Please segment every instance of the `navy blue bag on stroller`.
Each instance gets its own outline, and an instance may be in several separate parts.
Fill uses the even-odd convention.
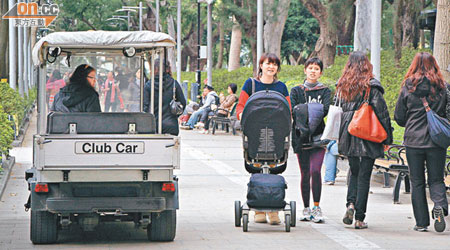
[[[287,187],[285,180],[282,176],[275,174],[282,173],[286,168],[286,166],[290,144],[291,120],[291,113],[290,106],[285,97],[278,92],[268,90],[257,92],[251,95],[246,104],[242,113],[241,126],[243,134],[243,143],[245,168],[252,175],[248,184],[247,198],[247,202],[242,205],[240,201],[235,201],[235,226],[240,227],[242,218],[243,227],[243,231],[248,232],[249,211],[270,212],[284,211],[285,219],[285,231],[289,232],[291,226],[295,227],[296,213],[296,205],[294,200],[289,203],[285,203],[285,190]]]
[[[250,182],[248,183],[247,204],[251,207],[276,208],[284,208],[286,204],[285,200],[285,190],[287,187],[285,180],[282,176],[278,175],[268,174],[253,174],[250,179]]]

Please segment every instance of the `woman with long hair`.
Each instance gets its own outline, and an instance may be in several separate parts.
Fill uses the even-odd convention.
[[[174,97],[173,98],[174,84],[175,86],[175,100],[181,103],[184,111],[186,104],[186,100],[180,85],[176,80],[172,78],[171,71],[169,65],[164,61],[163,70],[163,82],[162,86],[163,90],[162,97],[162,133],[167,134],[178,135],[179,133],[178,116],[172,113],[171,114],[171,109],[170,104]],[[155,67],[154,68],[155,73],[154,74],[154,90],[156,94],[153,95],[154,99],[154,113],[156,120],[156,125],[158,128],[159,120],[159,81],[160,59],[156,59],[154,63]],[[152,94],[151,89],[151,81],[147,81],[144,86],[144,90],[143,107],[144,112],[151,112],[151,98]],[[145,80],[145,73],[144,78]]]
[[[384,156],[384,149],[383,144],[388,145],[392,143],[392,130],[387,106],[383,97],[384,90],[379,81],[375,79],[372,72],[373,68],[366,55],[363,52],[357,51],[350,54],[347,64],[346,64],[341,77],[338,81],[337,90],[341,99],[343,112],[339,136],[338,149],[339,153],[348,157],[350,168],[350,179],[347,192],[347,209],[343,219],[344,223],[350,225],[353,223],[353,217],[355,217],[355,229],[364,229],[368,227],[368,223],[364,222],[369,192],[371,175],[375,159]],[[382,143],[378,143],[362,139],[352,135],[347,131],[354,114],[360,107],[364,101],[367,92],[368,96],[368,102],[387,134],[387,138]]]
[[[265,53],[260,58],[258,66],[257,77],[252,80],[252,78],[247,79],[245,82],[239,97],[239,100],[236,109],[236,115],[240,121],[246,102],[253,93],[260,91],[269,90],[276,91],[284,95],[290,106],[291,104],[289,94],[286,85],[282,82],[278,80],[277,75],[281,69],[281,63],[279,58],[275,54],[269,53]],[[281,223],[277,212],[269,212],[268,215],[270,224],[275,225]],[[255,212],[255,222],[260,223],[266,223],[266,212]],[[286,169],[282,169],[278,172],[282,172]],[[246,170],[253,173],[251,169]],[[253,85],[252,81],[254,81],[254,90]]]
[[[437,232],[441,232],[445,230],[445,222],[444,218],[448,213],[448,203],[446,195],[446,188],[444,182],[444,171],[446,156],[446,148],[441,148],[432,141],[428,132],[428,126],[425,107],[422,100],[426,100],[432,110],[442,117],[446,117],[446,106],[447,102],[446,89],[449,85],[445,83],[443,76],[435,59],[432,55],[426,52],[420,52],[416,54],[402,83],[401,91],[396,105],[394,117],[399,126],[405,127],[403,144],[406,146],[406,155],[409,167],[410,179],[412,186],[412,203],[414,215],[416,222],[414,230],[419,231],[426,231],[430,223],[428,207],[426,196],[425,167],[426,165],[427,179],[431,199],[434,203],[434,207],[432,211],[432,216],[435,220],[434,227]]]
[[[95,89],[96,77],[96,70],[92,67],[86,64],[82,64],[77,67],[69,79],[69,84],[62,88],[60,90],[55,96],[55,100],[51,108],[52,111],[63,112],[101,112],[101,109],[99,100],[99,96]]]

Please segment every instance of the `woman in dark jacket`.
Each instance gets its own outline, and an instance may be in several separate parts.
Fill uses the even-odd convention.
[[[54,102],[50,109],[51,111],[64,112],[101,112],[101,109],[99,100],[99,96],[95,89],[96,77],[96,72],[94,68],[86,64],[82,64],[77,67],[69,79],[69,84],[62,88],[60,90],[55,96]]]
[[[304,71],[306,75],[306,79],[302,85],[296,86],[291,89],[290,96],[294,113],[294,120],[292,132],[292,143],[294,151],[297,155],[301,173],[301,191],[304,207],[303,212],[300,218],[303,222],[311,220],[314,222],[319,223],[324,221],[321,209],[319,205],[320,201],[322,187],[321,174],[321,168],[325,153],[325,143],[322,148],[321,146],[312,148],[309,146],[313,137],[320,137],[324,130],[325,124],[323,120],[328,112],[331,101],[331,90],[317,80],[322,76],[323,64],[321,60],[317,58],[311,58],[306,61]],[[303,136],[299,135],[295,125],[296,115],[304,115],[302,114],[296,114],[298,109],[294,107],[300,104],[308,104],[309,103],[318,103],[322,104],[320,117],[316,117],[321,120],[314,132],[310,131],[311,135],[307,139]],[[312,190],[314,207],[310,210],[310,194]],[[313,125],[308,123],[308,128]],[[304,105],[303,108],[307,107]]]
[[[421,52],[416,54],[402,84],[401,92],[396,105],[395,112],[395,119],[399,126],[405,127],[404,140],[412,187],[412,203],[416,224],[413,230],[420,231],[426,231],[430,223],[428,208],[425,189],[426,188],[425,177],[425,161],[431,200],[435,203],[434,204],[432,215],[435,220],[434,226],[436,231],[441,232],[445,230],[445,223],[444,216],[448,214],[448,203],[446,195],[446,188],[444,182],[444,169],[446,157],[446,148],[442,148],[433,143],[428,132],[428,126],[425,108],[421,98],[427,100],[429,107],[442,117],[446,117],[446,106],[447,102],[446,93],[448,86],[445,82],[438,66],[433,56],[426,52]]]
[[[175,100],[182,103],[183,111],[186,106],[186,100],[183,93],[181,87],[177,81],[172,78],[169,65],[165,65],[165,71],[163,74],[163,92],[162,101],[163,99],[162,108],[162,133],[165,134],[179,135],[178,117],[171,113],[170,104],[173,98],[173,92],[174,82],[176,87],[175,94]],[[154,88],[156,95],[154,95],[154,113],[156,120],[156,125],[158,129],[159,119],[158,115],[159,113],[159,59],[156,59],[154,65],[155,63],[155,68]],[[143,99],[144,107],[144,112],[151,112],[151,81],[148,81],[144,87],[144,101]]]
[[[392,133],[390,119],[387,107],[383,96],[384,90],[379,81],[373,78],[372,68],[373,68],[366,55],[362,52],[357,51],[351,54],[341,77],[338,82],[337,89],[342,99],[342,103],[343,115],[342,116],[338,146],[339,153],[348,157],[351,172],[347,195],[347,209],[343,221],[346,224],[351,225],[353,222],[353,215],[355,215],[355,229],[364,229],[369,226],[364,222],[370,185],[370,180],[374,162],[376,158],[380,158],[384,156],[384,151],[383,144],[388,145],[392,143]],[[377,117],[387,134],[387,139],[381,143],[377,143],[359,138],[352,135],[348,132],[348,127],[355,113],[363,103],[364,96],[370,87],[369,103]]]

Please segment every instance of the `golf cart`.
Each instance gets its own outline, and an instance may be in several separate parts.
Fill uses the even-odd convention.
[[[35,244],[49,244],[57,241],[58,231],[77,225],[85,231],[93,231],[99,223],[110,222],[134,222],[136,226],[147,230],[148,239],[152,241],[173,241],[176,233],[176,211],[178,207],[178,180],[173,171],[180,168],[180,138],[162,133],[161,119],[155,124],[155,116],[162,117],[162,87],[159,87],[159,113],[154,115],[155,101],[152,94],[150,113],[143,113],[144,79],[148,77],[153,91],[156,84],[162,85],[162,70],[160,70],[160,82],[155,81],[155,60],[159,59],[161,69],[167,56],[167,49],[175,46],[175,40],[166,34],[148,31],[121,32],[88,31],[86,32],[56,32],[42,38],[33,49],[32,55],[34,64],[39,67],[37,132],[33,139],[33,167],[26,171],[26,179],[29,185],[30,197],[25,207],[31,211],[31,241]],[[95,87],[99,94],[102,112],[93,113],[87,112],[68,113],[52,112],[50,110],[53,95],[61,85],[68,84],[67,80],[73,70],[80,64],[88,64],[97,69],[97,83]],[[108,107],[111,112],[105,112],[106,102],[110,101],[102,78],[102,72],[111,74],[118,85],[116,95],[120,101],[114,108]],[[52,85],[50,79],[54,80],[56,74],[65,82]]]

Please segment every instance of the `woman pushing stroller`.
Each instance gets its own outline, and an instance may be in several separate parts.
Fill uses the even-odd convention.
[[[241,119],[244,108],[247,101],[251,95],[259,91],[272,90],[281,93],[286,99],[290,107],[290,97],[286,85],[277,79],[277,73],[280,72],[280,59],[274,54],[268,53],[262,55],[259,61],[258,73],[255,79],[250,78],[245,82],[240,95],[236,110],[237,117]],[[281,222],[278,215],[278,212],[268,212],[270,224],[276,225]],[[265,212],[255,212],[255,222],[259,223],[263,223],[267,222]],[[247,171],[251,173],[256,173],[253,169],[246,166]],[[285,170],[285,166],[278,170],[277,173],[281,173]]]

